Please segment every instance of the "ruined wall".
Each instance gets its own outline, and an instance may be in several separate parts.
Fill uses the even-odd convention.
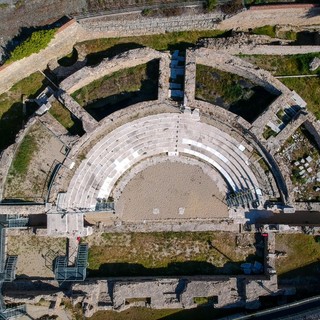
[[[25,77],[38,70],[44,70],[51,59],[58,59],[70,53],[75,43],[92,39],[150,34],[155,33],[159,33],[188,30],[206,30],[219,29],[223,30],[251,28],[255,26],[272,25],[278,24],[282,25],[286,24],[291,25],[294,21],[295,25],[304,26],[308,26],[320,23],[320,15],[309,17],[307,9],[289,9],[290,14],[279,10],[262,10],[258,12],[249,11],[241,12],[232,17],[226,17],[216,13],[201,15],[192,15],[164,18],[142,18],[130,21],[126,20],[125,14],[123,20],[111,21],[104,21],[104,16],[98,18],[90,18],[81,20],[81,25],[78,23],[71,23],[61,29],[46,49],[39,52],[5,67],[0,69],[0,94],[6,91],[14,84]],[[218,19],[227,19],[219,23]]]
[[[138,65],[146,63],[154,59],[164,59],[169,60],[169,54],[160,52],[149,48],[140,48],[127,51],[116,56],[112,58],[105,58],[98,66],[92,67],[85,67],[74,73],[63,81],[61,82],[60,87],[63,90],[69,93],[75,92],[77,90],[87,85],[93,81],[115,72],[121,69],[129,68]],[[169,81],[169,78],[165,80]]]
[[[215,29],[218,22],[223,19],[224,15],[221,13],[212,13],[208,14],[202,14],[156,18],[146,18],[142,17],[132,20],[127,19],[125,15],[123,19],[115,20],[104,20],[104,17],[81,19],[79,22],[85,29],[97,32],[109,32],[116,31],[119,36],[128,36],[169,32],[193,30],[206,30]]]
[[[301,54],[315,52],[320,52],[320,46],[316,45],[289,45],[292,41],[280,39],[275,39],[268,36],[262,35],[257,35],[245,33],[235,33],[232,37],[224,38],[208,38],[202,39],[197,43],[201,46],[218,51],[223,51],[233,55],[242,54],[251,54],[274,55],[288,55]],[[273,44],[277,41],[277,45]]]
[[[263,87],[268,91],[274,94],[278,94],[283,93],[290,92],[290,90],[278,80],[274,78],[270,72],[261,69],[257,69],[257,67],[239,58],[226,53],[203,48],[201,48],[195,51],[195,55],[196,63],[220,69],[224,71],[233,73],[237,74],[242,77],[246,78],[259,85]]]

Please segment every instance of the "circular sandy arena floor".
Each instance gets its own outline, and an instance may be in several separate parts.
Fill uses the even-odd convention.
[[[227,206],[223,201],[224,195],[220,192],[212,179],[198,166],[175,162],[164,162],[148,167],[136,175],[125,187],[119,199],[116,203],[116,214],[123,220],[167,219],[196,218],[223,218],[228,217]]]

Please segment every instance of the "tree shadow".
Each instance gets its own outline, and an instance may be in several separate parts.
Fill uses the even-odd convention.
[[[107,58],[111,58],[115,56],[130,50],[134,49],[143,48],[144,46],[140,44],[132,42],[127,42],[129,43],[123,43],[115,45],[105,50],[92,53],[91,53],[86,56],[87,60],[86,66],[93,66],[97,65],[103,61],[103,59]]]

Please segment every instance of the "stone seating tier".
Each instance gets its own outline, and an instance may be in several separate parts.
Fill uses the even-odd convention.
[[[257,199],[256,191],[259,187],[257,180],[249,166],[249,160],[239,148],[240,143],[224,132],[210,125],[193,120],[192,116],[184,114],[168,114],[164,113],[145,117],[126,124],[114,130],[93,147],[76,172],[69,186],[65,200],[62,206],[68,210],[77,210],[81,208],[85,210],[94,210],[98,198],[108,198],[116,182],[126,171],[139,162],[149,157],[170,153],[177,154],[182,153],[197,158],[215,168],[224,178],[228,183],[231,191],[237,191],[245,189],[251,190]]]

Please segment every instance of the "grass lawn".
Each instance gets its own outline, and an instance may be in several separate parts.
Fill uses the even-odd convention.
[[[111,311],[99,311],[91,317],[86,319],[95,320],[106,320],[104,319],[113,320],[161,320],[193,320],[197,319],[206,320],[210,320],[233,314],[238,311],[234,309],[215,309],[211,307],[202,307],[191,309],[159,309],[161,310],[154,309],[134,307],[121,312]]]
[[[275,38],[276,36],[276,28],[275,26],[265,25],[267,26],[258,27],[253,29],[252,32],[258,35],[266,35],[272,37],[270,38]]]
[[[320,53],[311,53],[309,54],[289,55],[285,56],[257,55],[242,55],[241,58],[260,67],[269,71],[276,76],[284,75],[315,74],[319,73],[319,70],[313,71],[309,71],[309,64],[315,56],[320,58]],[[292,90],[295,90],[307,103],[308,110],[314,114],[320,120],[320,77],[308,77],[306,78],[287,78],[279,79],[280,81]]]
[[[0,152],[13,143],[14,143],[16,135],[22,127],[24,123],[27,119],[36,109],[35,105],[31,103],[27,103],[26,111],[26,115],[23,114],[22,106],[22,96],[33,98],[37,96],[45,85],[45,78],[40,72],[36,72],[18,82],[8,91],[0,95]]]
[[[288,78],[280,79],[286,86],[292,90],[296,91],[307,103],[307,109],[315,115],[317,119],[320,119],[320,77],[312,77],[308,78]]]
[[[131,49],[143,46],[150,47],[159,50],[165,50],[184,49],[193,45],[201,38],[221,36],[226,31],[216,30],[209,30],[207,31],[190,31],[174,32],[162,34],[138,36],[134,37],[110,38],[96,39],[83,42],[77,44],[77,48],[83,50],[88,53],[86,54],[100,53],[95,56],[112,56],[121,52]],[[107,51],[105,52],[101,52],[99,51]],[[90,56],[89,61],[90,63]]]
[[[147,100],[153,100],[157,98],[158,84],[159,60],[154,60],[145,64],[139,65],[131,68],[123,69],[101,78],[92,82],[86,86],[76,91],[72,95],[92,116],[98,120],[100,120],[107,115],[121,108],[123,108],[131,104]]]
[[[249,80],[232,73],[226,72],[210,67],[202,65],[197,65],[196,72],[196,91],[195,93],[196,99],[207,101],[214,104],[222,107],[236,114],[241,116],[249,122],[253,122],[269,105],[276,97],[268,92],[263,88],[255,84]]]
[[[286,257],[281,257],[277,259],[276,268],[277,272],[279,276],[283,275],[291,271],[295,270],[296,274],[304,275],[303,267],[307,266],[317,261],[319,266],[320,254],[320,244],[315,242],[314,236],[310,235],[302,234],[276,234],[276,249],[280,251],[284,251],[288,254]]]
[[[270,127],[266,126],[264,132],[263,130],[263,134],[262,134],[265,139],[267,140],[272,136],[276,136],[277,134],[277,133],[273,131]]]
[[[31,134],[27,134],[23,140],[22,141],[16,153],[11,165],[10,172],[11,175],[16,175],[25,176],[28,170],[29,165],[34,155],[38,150],[38,146],[37,144],[36,137],[35,136]]]
[[[236,244],[238,235],[225,232],[164,232],[162,233],[146,233],[112,234],[106,233],[99,235],[89,237],[84,241],[89,242],[89,276],[100,276],[171,275],[183,274],[187,275],[194,274],[241,274],[240,263],[247,260],[258,259],[256,250],[254,246],[255,240],[254,235],[249,235],[249,242],[240,249]]]
[[[5,186],[4,198],[8,200],[23,200],[39,202],[43,202],[47,194],[49,178],[58,162],[62,162],[65,157],[63,150],[64,146],[62,142],[47,129],[42,125],[40,121],[37,121],[31,126],[23,139],[17,149],[10,167]]]
[[[64,107],[59,101],[56,100],[51,103],[52,107],[49,109],[49,113],[72,134],[78,134],[82,135],[84,133],[81,122],[77,119],[73,117],[69,110]]]
[[[274,75],[278,76],[283,75],[288,75],[311,74],[316,74],[320,71],[313,71],[313,72],[309,70],[309,64],[314,57],[320,57],[320,53],[307,53],[309,54],[285,55],[284,56],[278,55],[241,55],[240,57],[245,60],[251,63],[256,65],[261,68],[270,71]]]

